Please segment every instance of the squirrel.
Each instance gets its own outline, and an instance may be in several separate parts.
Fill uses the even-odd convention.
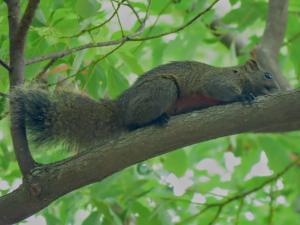
[[[127,130],[132,130],[152,124],[165,124],[171,116],[206,107],[240,101],[246,103],[254,102],[256,96],[268,94],[278,90],[279,86],[273,78],[271,73],[261,70],[255,60],[248,60],[244,65],[220,68],[194,61],[178,61],[158,66],[140,76],[132,86],[126,90],[116,100],[103,100],[97,101],[83,95],[65,91],[50,94],[46,91],[39,89],[16,88],[12,95],[12,101],[21,105],[12,112],[12,116],[24,118],[26,126],[35,143],[40,144],[55,143],[59,141],[82,148],[89,147],[103,143],[107,140]]]

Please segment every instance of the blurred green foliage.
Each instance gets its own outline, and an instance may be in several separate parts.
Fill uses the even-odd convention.
[[[300,168],[294,167],[277,179],[271,181],[272,177],[283,170],[290,163],[292,157],[300,152],[300,132],[293,132],[281,134],[245,134],[221,138],[194,145],[163,155],[126,169],[100,182],[80,189],[61,198],[39,213],[44,224],[75,224],[92,225],[96,224],[111,225],[131,224],[144,225],[198,224],[246,225],[251,224],[288,224],[295,225],[300,224]],[[161,64],[177,60],[197,60],[217,66],[228,66],[243,62],[249,57],[251,49],[259,42],[265,23],[267,4],[266,0],[230,0],[226,8],[223,1],[218,3],[222,21],[229,26],[221,32],[230,32],[244,36],[247,44],[241,57],[236,56],[233,48],[227,48],[212,32],[208,25],[216,18],[216,11],[212,10],[182,31],[165,37],[142,42],[127,42],[109,55],[116,46],[88,49],[57,59],[44,76],[51,89],[60,88],[71,88],[86,93],[95,99],[104,98],[115,98],[140,75],[149,69]],[[140,24],[129,7],[125,6],[120,7],[119,15],[122,26],[121,30],[116,16],[109,22],[97,29],[91,29],[109,18],[113,12],[112,1],[116,9],[119,1],[75,0],[42,0],[38,9],[28,36],[26,46],[26,59],[86,44],[119,39],[124,35],[134,32]],[[212,2],[208,0],[153,0],[150,10],[150,15],[142,36],[157,34],[168,31],[183,24]],[[300,15],[300,1],[290,0],[288,26],[285,38],[280,54],[280,63],[284,73],[294,87],[299,87],[300,71]],[[0,97],[0,194],[2,195],[18,185],[21,177],[12,148],[9,131],[8,110],[5,98]],[[0,1],[0,58],[5,61],[9,60],[8,47],[7,8],[3,1]],[[58,147],[52,151],[34,151],[35,158],[41,162],[53,162],[67,157],[72,154]],[[26,82],[30,84],[49,61],[44,61],[26,66]],[[130,3],[142,20],[147,10],[147,1],[140,0],[123,2]],[[0,66],[0,92],[8,93],[8,75],[4,68]],[[201,213],[209,204],[220,204],[230,197],[237,198],[221,208],[211,207]],[[22,1],[23,10],[28,1]],[[258,188],[265,181],[265,186]]]

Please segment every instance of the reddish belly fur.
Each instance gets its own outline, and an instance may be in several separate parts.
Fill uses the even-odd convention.
[[[212,98],[207,96],[199,95],[196,95],[192,96],[179,98],[176,102],[171,114],[178,114],[191,111],[196,109],[200,109],[209,107],[210,106],[222,104],[223,102]]]

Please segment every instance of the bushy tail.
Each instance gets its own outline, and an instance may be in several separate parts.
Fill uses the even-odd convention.
[[[117,133],[122,129],[119,120],[115,103],[112,101],[103,101],[97,102],[86,96],[69,92],[61,92],[53,94],[40,89],[26,89],[18,88],[11,95],[12,100],[17,106],[12,113],[12,116],[25,119],[25,124],[29,134],[33,142],[39,145],[51,144],[59,142],[62,142],[70,146],[85,147],[89,147],[95,144],[100,144]]]
[[[51,123],[51,117],[52,111],[56,109],[51,101],[51,97],[45,91],[39,90],[27,90],[18,88],[13,91],[10,97],[12,101],[16,106],[11,114],[12,117],[25,118],[25,123],[30,133],[33,137],[34,143],[35,141],[37,144],[48,143],[55,140],[55,133],[53,129],[53,123]]]

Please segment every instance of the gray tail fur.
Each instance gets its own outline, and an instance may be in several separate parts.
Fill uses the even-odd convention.
[[[96,101],[88,97],[83,95],[65,91],[56,93],[52,93],[39,89],[34,89],[16,88],[11,95],[11,101],[14,106],[11,114],[14,120],[21,119],[25,120],[25,125],[31,140],[38,146],[43,145],[53,145],[58,143],[62,143],[68,147],[78,147],[83,149],[92,146],[101,144],[110,138],[120,133],[123,128],[119,118],[118,108],[115,102],[108,100]]]
[[[37,144],[42,144],[49,143],[55,141],[55,136],[53,130],[50,114],[55,110],[55,106],[52,102],[51,97],[48,92],[38,89],[30,89],[28,90],[20,88],[16,88],[12,93],[10,97],[12,104],[15,104],[12,111],[11,116],[18,120],[19,119],[25,119],[25,125],[33,141]]]

